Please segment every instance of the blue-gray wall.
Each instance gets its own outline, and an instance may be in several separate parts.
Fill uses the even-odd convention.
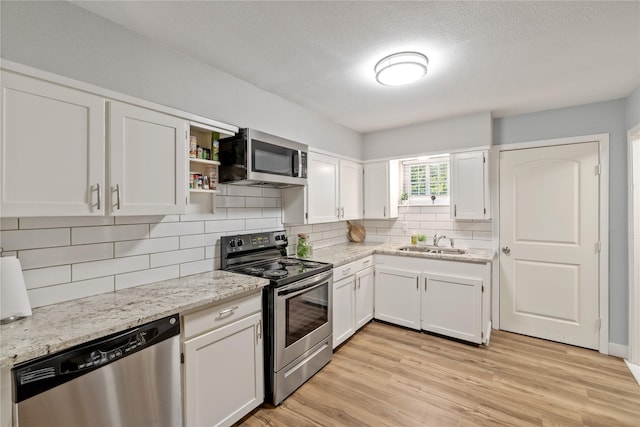
[[[497,119],[493,123],[494,145],[597,134],[609,134],[610,161],[609,168],[610,177],[609,194],[609,242],[610,246],[609,259],[609,324],[610,342],[623,345],[628,345],[628,247],[627,206],[628,199],[627,186],[627,160],[628,156],[627,145],[627,123],[629,115],[640,115],[640,108],[633,113],[627,105],[634,100],[630,98],[602,102]],[[632,96],[640,99],[640,94],[637,89]]]
[[[627,130],[633,129],[636,125],[640,124],[640,86],[632,92],[632,93],[627,99],[626,105],[627,113]]]

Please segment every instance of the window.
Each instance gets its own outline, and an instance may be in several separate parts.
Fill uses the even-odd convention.
[[[408,203],[414,205],[449,205],[449,155],[443,155],[403,160],[402,165],[403,174],[402,193],[406,193],[408,197]]]

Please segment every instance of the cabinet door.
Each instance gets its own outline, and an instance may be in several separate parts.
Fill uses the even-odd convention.
[[[340,160],[340,213],[341,219],[346,220],[363,219],[363,168],[362,164],[349,161]]]
[[[385,161],[383,162],[370,163],[364,165],[364,218],[371,219],[398,218],[399,180],[399,165],[398,161]]]
[[[103,98],[66,87],[2,70],[2,141],[0,149],[1,174],[0,179],[0,214],[5,217],[86,215],[103,215],[105,211],[104,195],[105,159],[105,102]]]
[[[374,280],[373,267],[370,267],[361,271],[356,274],[355,314],[355,328],[357,330],[373,319],[374,305]]]
[[[487,157],[487,151],[475,151],[471,152],[455,153],[451,154],[451,216],[455,219],[490,219],[489,204],[489,183]]]
[[[321,223],[337,221],[338,217],[339,191],[338,185],[339,169],[339,160],[336,158],[312,152],[311,151],[308,155],[308,223]]]
[[[263,346],[262,339],[261,314],[257,313],[246,318],[214,330],[184,342],[184,418],[186,427],[230,426],[262,403],[264,398]]]
[[[188,124],[186,120],[134,106],[117,102],[109,102],[110,159],[110,204],[113,215],[148,215],[179,214],[186,212],[186,184],[187,134]]]
[[[422,297],[422,329],[452,337],[476,343],[482,343],[482,280],[444,275],[425,274],[423,279],[424,285],[424,293]]]
[[[395,324],[418,330],[420,329],[420,295],[419,286],[420,274],[416,271],[411,271],[382,267],[376,267],[375,288],[375,318]]]
[[[348,277],[333,283],[333,347],[334,349],[343,342],[354,334],[355,330],[355,324],[354,309],[355,303],[354,299],[356,282],[355,276],[352,275]]]

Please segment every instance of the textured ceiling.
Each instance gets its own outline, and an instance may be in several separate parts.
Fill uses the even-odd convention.
[[[207,2],[181,1],[158,2],[154,1],[80,1],[73,3],[136,32],[316,112],[359,132],[366,132],[486,111],[497,117],[625,97],[640,84],[640,2],[567,2],[515,1],[483,2],[313,1],[211,1]],[[417,84],[400,87],[384,87],[375,82],[373,68],[377,61],[388,54],[412,49],[426,54],[430,61],[428,75]]]

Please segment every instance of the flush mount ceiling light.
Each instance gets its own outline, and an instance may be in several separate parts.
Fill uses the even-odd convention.
[[[386,57],[379,61],[374,68],[376,75],[376,80],[381,84],[391,86],[397,86],[404,85],[415,82],[427,73],[428,58],[423,54],[416,52],[400,52]]]

